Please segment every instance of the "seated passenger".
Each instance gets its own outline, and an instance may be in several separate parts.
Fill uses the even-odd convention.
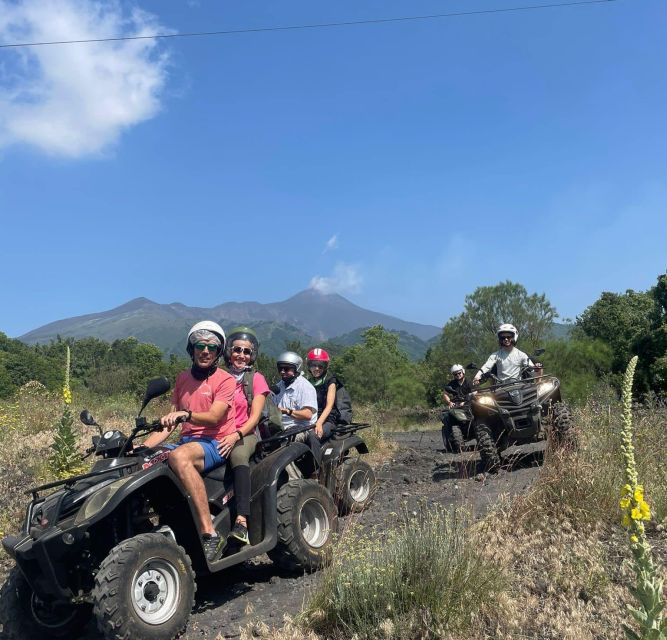
[[[473,385],[479,384],[482,375],[490,371],[495,365],[496,369],[496,376],[499,382],[504,382],[511,379],[518,379],[524,367],[534,365],[528,355],[516,348],[515,346],[518,339],[518,330],[511,324],[501,324],[498,329],[497,333],[500,349],[494,353],[490,355],[486,362],[473,378]]]
[[[235,386],[234,377],[216,366],[225,344],[225,333],[216,322],[204,321],[194,325],[188,334],[187,351],[192,360],[192,368],[180,373],[177,377],[172,396],[171,412],[161,418],[161,424],[167,428],[160,432],[151,433],[143,444],[148,447],[154,447],[163,442],[178,424],[182,424],[181,437],[177,445],[166,445],[173,450],[168,459],[168,465],[179,479],[190,496],[196,513],[206,559],[210,562],[215,561],[224,547],[224,539],[218,535],[213,526],[202,473],[222,464],[229,452],[227,447],[219,451],[219,444],[227,436],[235,433],[234,412],[229,410],[233,402]]]
[[[249,458],[254,453],[257,443],[256,428],[261,418],[266,398],[270,391],[264,376],[254,370],[253,366],[259,353],[259,341],[254,331],[247,327],[236,327],[230,331],[224,353],[225,360],[229,373],[237,380],[234,396],[234,411],[236,431],[220,440],[219,451],[229,457],[233,471],[237,515],[230,537],[245,545],[249,543],[247,519],[250,513],[251,483],[249,465]]]
[[[313,378],[313,384],[317,394],[318,416],[315,426],[315,434],[321,442],[329,438],[334,427],[338,424],[349,424],[351,420],[351,408],[343,416],[336,402],[338,389],[344,388],[342,382],[334,375],[328,372],[330,356],[324,349],[316,348],[310,351],[307,356],[307,367]]]
[[[277,362],[277,367],[281,378],[277,385],[277,389],[274,400],[283,415],[282,420],[284,430],[296,427],[314,425],[317,419],[317,396],[315,388],[302,374],[303,359],[294,352],[287,351],[280,355]]]
[[[448,408],[452,408],[456,404],[460,404],[466,401],[467,395],[472,392],[472,386],[465,377],[465,368],[460,364],[456,364],[451,367],[450,372],[454,377],[448,384],[443,394],[443,399]]]

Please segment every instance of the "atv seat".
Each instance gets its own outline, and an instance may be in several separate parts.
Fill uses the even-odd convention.
[[[214,468],[207,471],[202,474],[203,478],[208,479],[215,480],[220,482],[224,481],[227,468],[227,464],[226,462]]]

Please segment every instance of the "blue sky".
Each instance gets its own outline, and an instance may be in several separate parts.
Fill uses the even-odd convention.
[[[0,50],[0,218],[2,225],[2,331],[14,337],[53,320],[109,309],[137,296],[207,307],[231,300],[279,301],[309,287],[338,292],[359,305],[413,321],[441,325],[461,311],[466,293],[509,279],[548,297],[563,317],[575,318],[604,291],[646,290],[667,267],[667,144],[666,3],[661,0],[619,0],[610,3],[377,25],[208,37]],[[98,4],[89,0],[0,1],[0,43],[247,28],[482,10],[524,4],[497,0],[284,2],[141,1]]]

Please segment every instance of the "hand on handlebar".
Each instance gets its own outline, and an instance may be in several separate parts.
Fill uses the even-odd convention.
[[[189,411],[175,411],[167,414],[160,419],[160,424],[164,427],[173,427],[183,422],[187,421],[188,417],[191,415]]]

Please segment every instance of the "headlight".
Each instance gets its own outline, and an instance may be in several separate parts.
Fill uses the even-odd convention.
[[[552,392],[556,387],[555,381],[546,381],[540,383],[537,388],[538,397],[546,395]]]
[[[84,520],[89,519],[105,507],[119,489],[127,482],[131,479],[131,475],[127,477],[120,479],[99,489],[96,493],[87,499],[75,517],[74,524],[77,525],[81,524]]]
[[[495,404],[494,400],[492,396],[487,394],[483,394],[485,395],[480,395],[476,397],[478,403],[491,407],[495,405]]]

